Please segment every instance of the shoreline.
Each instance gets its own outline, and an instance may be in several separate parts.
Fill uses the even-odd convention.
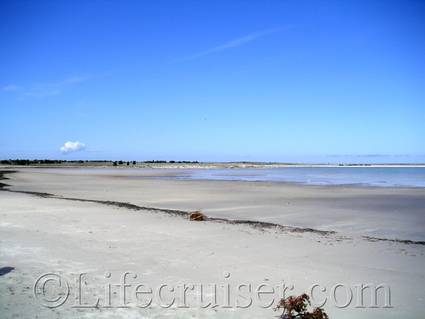
[[[92,161],[81,163],[77,162],[66,162],[58,164],[42,164],[16,165],[0,164],[0,168],[57,168],[112,168],[117,169],[138,168],[161,169],[215,169],[226,168],[231,169],[254,168],[262,169],[275,168],[346,168],[421,168],[425,167],[425,163],[346,163],[296,163],[240,162],[209,162],[187,163],[169,163],[154,163],[138,162],[134,165],[132,164],[127,166],[125,160],[122,165],[114,166],[112,165],[114,161]]]
[[[4,183],[0,183],[0,191],[25,194],[31,195],[43,198],[49,198],[72,201],[95,203],[138,211],[150,211],[187,218],[190,215],[191,211],[152,207],[141,206],[128,202],[101,200],[82,198],[65,197],[60,195],[49,193],[30,191],[9,189],[10,185]],[[276,223],[266,222],[255,220],[221,218],[205,216],[205,218],[202,222],[210,222],[223,223],[237,225],[246,225],[260,230],[273,229],[276,231],[284,232],[305,233],[312,233],[324,236],[332,235],[341,236],[345,239],[353,239],[348,236],[337,231],[331,230],[323,230],[306,227],[300,227],[289,225],[284,225]],[[425,245],[425,241],[417,240],[394,238],[387,238],[365,235],[361,235],[360,237],[365,240],[373,242],[379,241],[399,243],[404,244],[421,245]],[[19,171],[0,170],[0,180],[7,180],[10,179],[4,175],[17,173]],[[341,240],[340,238],[335,240]]]
[[[425,186],[421,185],[391,184],[377,184],[373,182],[340,182],[311,182],[290,180],[242,179],[211,178],[193,177],[188,174],[183,174],[183,172],[176,172],[170,174],[144,174],[131,176],[132,178],[161,179],[196,181],[209,181],[232,182],[265,183],[311,187],[336,187],[380,189],[381,188],[392,189],[425,189]],[[147,170],[157,171],[190,170],[212,170],[229,169],[233,170],[256,169],[293,168],[351,168],[353,167],[331,166],[327,167],[323,166],[300,166],[272,167],[232,167],[180,167],[130,167],[92,166],[2,166],[0,164],[0,169],[21,170],[41,169],[42,170],[76,170],[92,170],[100,172],[107,172],[103,175],[111,174],[107,170],[112,170],[116,173],[130,172],[130,171],[139,173]],[[368,166],[368,168],[425,168],[425,166]],[[121,176],[119,173],[117,177]]]

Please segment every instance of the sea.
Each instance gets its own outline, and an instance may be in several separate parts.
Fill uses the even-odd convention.
[[[269,168],[237,168],[215,169],[193,169],[175,170],[175,175],[171,178],[194,180],[226,180],[249,181],[259,181],[282,182],[315,185],[351,185],[366,186],[389,187],[425,187],[425,167],[345,167],[291,167]]]

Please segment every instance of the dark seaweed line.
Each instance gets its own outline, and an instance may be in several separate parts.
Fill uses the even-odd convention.
[[[37,196],[43,198],[51,198],[74,201],[95,203],[129,209],[134,210],[145,210],[177,216],[186,217],[191,213],[188,211],[141,206],[125,202],[100,200],[89,199],[59,196],[51,193],[29,191],[13,190],[6,188],[11,185],[0,183],[0,190]],[[222,218],[206,217],[205,221],[219,222],[237,225],[247,225],[259,229],[274,229],[287,232],[304,233],[306,232],[311,233],[315,233],[321,235],[337,234],[335,231],[327,231],[310,228],[306,228],[296,227],[267,222],[247,220],[235,220]],[[17,171],[0,171],[0,179],[8,179],[3,175],[13,173]]]
[[[12,190],[7,188],[9,184],[0,183],[0,191],[5,191],[17,193],[27,194],[43,198],[50,198],[74,201],[95,203],[138,211],[143,210],[167,214],[170,215],[183,217],[187,218],[190,213],[189,211],[141,206],[125,202],[100,200],[66,197],[61,196],[49,193],[29,191]],[[310,228],[306,228],[283,225],[275,223],[247,220],[235,220],[223,218],[206,217],[205,221],[219,222],[236,225],[247,225],[260,230],[271,229],[279,230],[283,232],[304,233],[312,233],[324,236],[337,234],[337,231],[327,231]],[[408,244],[425,245],[425,241],[418,241],[398,239],[392,239],[369,236],[363,235],[362,238],[368,241],[373,242],[381,241],[399,243]],[[17,172],[15,171],[0,170],[0,180],[9,179],[3,175]]]
[[[414,244],[421,245],[425,245],[425,241],[418,241],[399,239],[392,239],[376,237],[372,236],[367,236],[365,235],[361,237],[369,241],[374,242],[382,241],[399,243],[408,244]]]
[[[3,191],[33,195],[43,198],[50,198],[73,201],[95,203],[100,204],[133,210],[140,211],[142,210],[162,213],[175,216],[187,217],[191,213],[187,211],[152,207],[140,206],[126,202],[112,201],[88,199],[69,197],[64,197],[49,193],[28,191],[12,190],[3,187]],[[283,231],[290,232],[303,233],[307,232],[325,235],[335,234],[337,232],[331,231],[326,231],[309,228],[305,228],[288,226],[272,223],[248,220],[235,220],[222,218],[206,217],[205,221],[219,222],[236,225],[240,224],[249,226],[260,229],[269,229],[274,228]]]

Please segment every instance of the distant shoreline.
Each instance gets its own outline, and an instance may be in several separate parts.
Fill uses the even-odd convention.
[[[269,165],[231,166],[220,163],[197,163],[199,164],[172,165],[166,164],[134,165],[130,166],[124,165],[117,166],[97,165],[58,165],[0,166],[0,170],[4,169],[43,173],[48,172],[68,175],[83,174],[87,176],[108,175],[119,177],[127,176],[133,179],[164,179],[186,181],[197,181],[260,182],[321,187],[396,188],[418,188],[425,189],[425,166],[402,165],[404,166],[391,165],[347,166],[323,165]]]
[[[298,167],[307,168],[342,168],[346,167],[353,168],[357,167],[362,168],[415,168],[425,167],[425,163],[335,163],[291,163],[269,162],[208,162],[186,161],[104,161],[74,160],[70,161],[60,160],[0,160],[0,167],[7,168],[21,168],[25,167],[38,168],[65,168],[70,167],[74,168],[79,167],[126,168],[134,168],[187,169],[231,169],[256,168],[260,169],[265,168],[294,168]]]

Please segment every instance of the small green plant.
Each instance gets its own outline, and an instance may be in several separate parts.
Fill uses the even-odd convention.
[[[283,314],[279,317],[282,319],[329,319],[328,315],[324,311],[324,310],[320,308],[316,308],[311,312],[307,311],[307,307],[311,305],[310,298],[307,294],[303,294],[299,296],[292,296],[280,300],[275,310],[283,309]]]

